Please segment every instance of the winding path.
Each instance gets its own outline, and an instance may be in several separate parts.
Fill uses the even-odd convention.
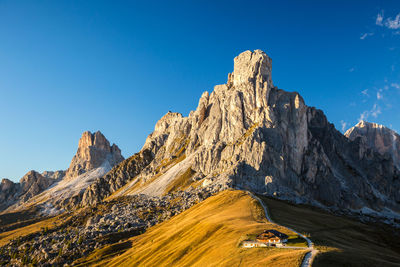
[[[266,218],[269,222],[279,225],[288,229],[297,234],[301,237],[305,239],[308,245],[308,250],[309,250],[306,254],[302,262],[301,267],[311,267],[314,258],[318,252],[318,251],[314,246],[313,242],[307,237],[293,229],[285,226],[283,226],[273,221],[270,216],[268,212],[268,210],[264,202],[258,197],[249,191],[247,191],[249,194],[261,204],[264,210]]]

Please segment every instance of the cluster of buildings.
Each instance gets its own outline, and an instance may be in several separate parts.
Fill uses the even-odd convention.
[[[258,235],[257,236],[255,240],[251,240],[243,241],[243,247],[247,248],[258,247],[267,247],[272,246],[279,247],[284,246],[288,239],[287,235],[276,230],[265,230],[264,232]]]

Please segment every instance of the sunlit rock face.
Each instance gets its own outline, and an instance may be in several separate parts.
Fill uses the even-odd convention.
[[[27,207],[34,206],[41,207],[42,213],[54,215],[67,208],[73,208],[80,204],[83,192],[89,186],[98,178],[104,175],[112,169],[112,167],[124,160],[117,145],[111,145],[101,132],[92,133],[88,131],[83,133],[78,145],[78,149],[76,154],[73,158],[67,171],[46,171],[41,174],[35,171],[31,171],[22,177],[19,183],[14,183],[6,179],[2,183],[0,190],[0,209],[8,209],[8,211],[13,211],[23,209]]]
[[[219,184],[224,188],[239,187],[284,199],[332,208],[359,210],[366,207],[376,211],[399,211],[400,195],[400,175],[393,161],[372,150],[365,150],[363,144],[356,140],[352,141],[336,130],[333,124],[329,123],[321,110],[306,106],[302,97],[298,93],[281,90],[272,84],[272,61],[262,50],[244,51],[234,59],[234,70],[229,76],[226,84],[216,86],[212,92],[203,92],[197,108],[186,117],[178,113],[169,112],[158,121],[153,133],[149,135],[142,149],[139,153],[123,162],[88,188],[84,195],[84,204],[94,204],[134,179],[157,182],[157,178],[164,167],[183,155],[186,161],[184,165],[190,164],[190,168],[195,171],[196,180],[202,180],[202,185]]]
[[[387,153],[391,156],[396,166],[400,169],[400,136],[394,131],[382,125],[377,124],[364,121],[360,121],[358,124],[346,131],[345,136],[353,141],[358,138],[360,138],[367,148],[373,149],[383,155]]]
[[[51,172],[46,171],[41,174],[33,170],[32,170],[27,173],[20,179],[19,183],[15,183],[7,179],[3,179],[0,186],[0,210],[4,210],[10,206],[20,202],[24,202],[46,190],[49,187],[57,181],[61,179],[65,175],[65,171],[61,171]]]
[[[24,202],[31,198],[32,197],[42,192],[55,182],[53,181],[55,180],[45,177],[38,172],[31,170],[33,171],[30,171],[21,178],[20,183],[21,187],[21,191],[20,200]]]
[[[78,149],[76,154],[73,158],[67,171],[64,179],[69,180],[74,178],[86,172],[102,166],[106,160],[112,167],[124,159],[121,154],[121,152],[117,145],[113,144],[111,147],[109,141],[105,137],[100,131],[93,133],[87,131],[82,134],[80,141],[79,139]]]
[[[20,189],[20,185],[17,183],[15,183],[8,179],[4,178],[1,180],[0,187],[0,211],[6,209],[6,208],[14,203],[19,195]]]

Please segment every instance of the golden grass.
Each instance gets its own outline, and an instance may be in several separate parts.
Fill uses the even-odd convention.
[[[26,226],[30,224],[32,224],[42,220],[41,218],[38,218],[39,208],[35,207],[36,208],[27,209],[20,211],[9,212],[3,211],[0,215],[0,226],[4,229],[9,229],[6,231],[10,230],[15,229]]]
[[[143,234],[130,239],[132,247],[121,255],[111,259],[103,251],[97,250],[88,257],[86,263],[90,265],[94,264],[94,259],[97,259],[97,266],[226,266],[265,266],[271,264],[275,266],[299,266],[305,254],[305,250],[280,249],[276,248],[263,248],[245,249],[240,247],[240,242],[247,238],[247,234],[256,234],[266,229],[276,229],[289,235],[295,234],[287,229],[268,222],[265,219],[263,211],[258,202],[242,191],[223,191],[217,195],[209,198],[167,221],[153,227]],[[115,251],[111,253],[119,253]]]
[[[382,226],[369,225],[347,218],[333,215],[317,209],[305,206],[295,206],[282,201],[266,198],[262,198],[268,206],[272,219],[278,223],[295,229],[301,232],[309,234],[316,247],[321,251],[315,259],[313,266],[400,266],[400,243],[398,233],[395,237],[394,229],[386,228]]]
[[[0,246],[3,246],[9,242],[10,240],[25,236],[33,233],[40,232],[44,229],[46,228],[50,230],[51,229],[55,228],[57,226],[57,222],[59,222],[61,215],[59,216],[53,217],[33,224],[6,232],[0,233]]]
[[[117,256],[123,252],[124,252],[132,246],[132,242],[130,241],[124,241],[126,242],[117,243],[109,245],[107,245],[100,249],[96,250],[96,252],[91,254],[86,258],[77,260],[73,264],[73,266],[87,266],[96,263],[100,259],[102,260],[103,264],[107,262],[113,258],[113,257]]]

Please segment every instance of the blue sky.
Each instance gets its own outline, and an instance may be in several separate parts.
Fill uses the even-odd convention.
[[[195,108],[203,91],[212,91],[214,85],[225,83],[228,73],[232,71],[234,57],[246,50],[262,49],[273,59],[273,83],[281,89],[300,92],[308,105],[322,109],[339,131],[345,130],[363,119],[383,124],[400,132],[400,1],[392,1],[145,1],[14,1],[0,1],[0,178],[6,177],[16,181],[32,168],[39,171],[66,169],[75,153],[81,132],[101,130],[110,141],[116,143],[127,157],[138,151],[160,117],[170,110],[186,115]]]

